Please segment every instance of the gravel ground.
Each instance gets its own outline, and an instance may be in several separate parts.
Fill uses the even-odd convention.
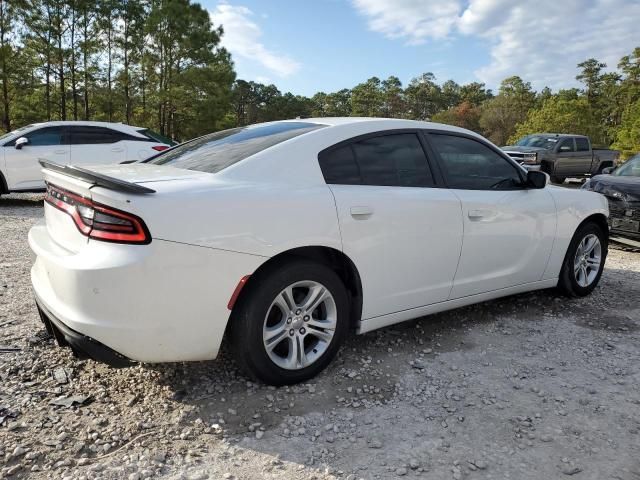
[[[343,478],[546,479],[572,477],[580,479],[640,479],[640,254],[612,250],[599,288],[588,299],[568,300],[551,291],[520,295],[432,316],[350,339],[330,367],[314,383],[278,389],[252,383],[238,374],[225,350],[217,361],[187,364],[146,366],[117,370],[89,361],[79,361],[46,339],[30,294],[29,270],[32,260],[26,241],[27,229],[42,216],[42,196],[3,196],[0,208],[0,478],[137,479],[141,478],[198,479],[308,479]]]

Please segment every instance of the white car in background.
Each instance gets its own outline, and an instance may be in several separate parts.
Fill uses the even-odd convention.
[[[517,293],[557,286],[570,296],[587,296],[598,284],[608,252],[607,201],[600,193],[548,186],[548,174],[526,170],[494,145],[476,134],[460,128],[432,123],[391,119],[325,118],[266,123],[218,132],[181,144],[144,163],[84,168],[43,163],[48,189],[45,201],[45,222],[30,229],[29,243],[37,258],[31,273],[35,297],[43,322],[61,345],[70,345],[77,354],[121,366],[138,362],[196,361],[215,358],[226,331],[240,364],[254,377],[273,385],[305,381],[327,366],[351,328],[362,333],[417,317]]]
[[[116,123],[81,121],[54,121],[29,125],[0,136],[0,194],[14,192],[42,191],[46,188],[38,159],[44,159],[60,164],[88,165],[115,164],[130,161],[144,160],[170,147],[173,142],[148,129]]]

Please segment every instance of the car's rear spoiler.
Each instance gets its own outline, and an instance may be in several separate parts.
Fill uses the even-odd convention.
[[[129,182],[105,175],[100,174],[77,166],[67,165],[62,165],[43,159],[38,159],[43,168],[57,172],[67,176],[77,178],[107,189],[124,192],[143,194],[156,193],[156,191],[152,189],[135,183]]]

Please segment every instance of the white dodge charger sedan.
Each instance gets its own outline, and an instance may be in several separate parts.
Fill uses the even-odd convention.
[[[47,186],[44,222],[30,229],[29,242],[37,258],[32,270],[32,282],[42,320],[61,345],[69,345],[76,354],[120,366],[135,362],[195,361],[216,358],[223,337],[227,335],[240,364],[250,374],[269,384],[290,384],[308,379],[326,367],[351,329],[362,333],[417,317],[521,292],[557,286],[570,296],[586,296],[597,286],[605,263],[608,239],[606,198],[593,192],[548,186],[546,173],[526,171],[485,138],[460,128],[424,122],[367,118],[323,118],[266,123],[213,133],[172,148],[145,163],[84,168],[42,162]]]

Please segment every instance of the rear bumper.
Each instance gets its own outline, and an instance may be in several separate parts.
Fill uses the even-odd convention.
[[[89,358],[109,365],[118,368],[128,367],[135,363],[126,357],[90,337],[75,331],[67,326],[44,307],[41,301],[35,296],[36,303],[41,321],[44,323],[46,329],[56,340],[59,346],[71,348],[75,356],[81,359],[85,359]]]
[[[90,357],[113,364],[114,353],[127,360],[148,363],[207,360],[216,358],[230,314],[227,304],[240,278],[253,272],[265,259],[260,257],[157,240],[148,245],[124,245],[90,240],[71,251],[56,243],[44,224],[33,226],[29,234],[29,243],[36,257],[31,273],[32,286],[40,309],[59,340]]]

